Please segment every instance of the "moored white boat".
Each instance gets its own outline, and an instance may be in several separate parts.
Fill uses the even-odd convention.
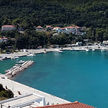
[[[16,59],[20,57],[17,56],[12,56],[11,59]]]
[[[21,60],[17,63],[24,63],[26,61]]]
[[[101,49],[101,51],[105,51],[106,50],[103,46]]]
[[[86,47],[85,51],[89,51],[88,47],[87,49]]]
[[[33,55],[35,54],[31,53],[26,56],[35,56]]]
[[[92,47],[92,51],[95,51],[94,47],[93,49]]]
[[[57,48],[57,49],[54,50],[57,52],[64,52],[62,51],[61,50]]]
[[[17,56],[14,57],[15,59],[20,57]]]

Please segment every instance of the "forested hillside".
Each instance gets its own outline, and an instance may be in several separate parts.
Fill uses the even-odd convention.
[[[8,46],[10,46],[14,49],[33,48],[38,48],[36,47],[41,46],[43,47],[47,45],[56,44],[62,45],[67,44],[74,43],[78,41],[82,41],[82,43],[84,39],[88,39],[92,42],[100,41],[101,42],[104,40],[108,40],[108,1],[106,0],[0,0],[0,27],[3,25],[11,24],[16,25],[18,31],[18,27],[19,28],[21,28],[24,30],[24,34],[22,34],[17,31],[7,32],[0,32],[0,37],[5,36],[6,38],[7,36],[9,41],[4,43],[0,43],[0,46],[1,50],[4,49],[8,50]],[[53,36],[53,34],[49,32],[43,33],[44,32],[38,33],[35,31],[34,26],[38,26],[39,25],[43,26],[47,25],[60,26],[70,25],[72,24],[87,28],[86,31],[86,35],[81,36],[77,36],[72,34],[66,35],[68,34],[60,34],[57,36]]]
[[[22,26],[40,25],[51,24],[76,24],[80,26],[95,27],[104,27],[102,28],[108,27],[108,1],[106,0],[0,0],[0,23],[1,25],[5,24],[9,23],[8,24],[12,23],[14,24],[18,23]]]

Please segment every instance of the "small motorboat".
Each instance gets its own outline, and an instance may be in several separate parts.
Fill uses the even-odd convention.
[[[26,56],[35,56],[33,55],[35,54],[31,53]]]
[[[26,61],[21,60],[17,63],[24,63]]]
[[[56,52],[64,52],[59,49],[55,49]]]

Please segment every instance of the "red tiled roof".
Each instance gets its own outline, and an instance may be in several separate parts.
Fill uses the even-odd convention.
[[[52,26],[50,25],[46,25],[46,28],[50,28],[48,27],[52,28]]]
[[[4,37],[1,39],[6,39],[7,40],[9,38]]]
[[[15,25],[4,25],[1,27],[15,27]]]
[[[59,27],[55,27],[52,29],[57,29],[61,27]]]
[[[71,28],[69,29],[74,28],[76,27],[73,26],[69,26],[64,28]]]
[[[63,29],[61,30],[65,29],[65,27],[60,29]]]
[[[76,28],[81,28],[78,26],[69,26],[64,28],[71,28],[69,29]]]
[[[77,28],[81,28],[79,26],[75,26]]]
[[[7,40],[9,38],[4,37],[0,37],[0,41],[2,39]]]
[[[35,28],[44,28],[42,26],[38,26]]]
[[[76,102],[64,104],[60,104],[48,106],[38,107],[35,108],[96,108],[82,103],[80,103],[76,101]]]

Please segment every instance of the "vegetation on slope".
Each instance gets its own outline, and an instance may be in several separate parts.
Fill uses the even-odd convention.
[[[108,4],[107,0],[0,0],[0,23],[1,25],[6,24],[14,23],[14,24],[18,23],[21,26],[30,26],[36,25],[55,24],[76,24],[81,26],[94,27],[108,27]]]
[[[38,48],[36,47],[40,45],[43,46],[50,44],[62,44],[71,43],[77,41],[83,41],[83,39],[89,39],[92,41],[99,41],[101,42],[108,39],[108,1],[106,0],[0,0],[0,26],[4,25],[5,24],[14,24],[19,28],[23,28],[25,32],[26,33],[22,34],[18,33],[18,31],[15,32],[1,33],[1,36],[6,36],[10,38],[9,42],[0,44],[0,48],[4,49],[8,48],[9,45],[13,47],[14,48],[19,48],[17,49],[24,48]],[[51,33],[36,33],[36,32],[33,27],[39,25],[43,26],[48,25],[58,25],[62,26],[67,25],[71,25],[69,24],[74,24],[82,27],[84,26],[88,28],[85,36],[73,36],[71,33],[70,35],[62,34],[57,37],[58,36],[53,37]],[[17,40],[11,40],[11,38],[15,38]]]
[[[12,98],[14,95],[12,91],[8,89],[4,89],[2,85],[0,83],[0,100],[9,99],[7,98]]]

